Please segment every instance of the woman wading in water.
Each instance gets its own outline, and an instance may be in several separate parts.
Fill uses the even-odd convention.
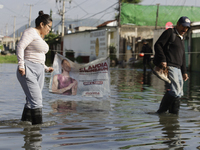
[[[26,96],[26,101],[23,112],[21,120],[24,121],[28,121],[32,122],[33,126],[35,124],[42,124],[42,91],[44,83],[44,71],[48,72],[52,72],[54,68],[45,66],[45,54],[48,52],[49,48],[48,44],[43,40],[44,36],[48,34],[51,29],[52,25],[52,21],[51,17],[47,14],[45,14],[41,10],[38,17],[36,18],[35,23],[36,27],[34,28],[29,28],[24,31],[22,36],[17,46],[17,54],[18,62],[17,77],[19,81]]]

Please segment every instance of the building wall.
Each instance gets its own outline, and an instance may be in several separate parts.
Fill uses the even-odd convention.
[[[102,27],[97,30],[93,30],[74,33],[65,35],[64,37],[64,41],[63,50],[73,50],[75,53],[75,58],[79,56],[90,56],[90,61],[94,60],[101,57],[106,56],[105,53],[107,53],[107,57],[109,54],[109,49],[108,49],[110,45],[115,46],[116,50],[116,55],[119,62],[124,61],[129,62],[129,60],[133,57],[137,58],[138,53],[140,52],[141,48],[140,44],[142,39],[153,39],[154,35],[154,27],[143,27],[131,25],[124,25],[119,28],[117,27]],[[108,52],[99,51],[99,56],[96,56],[96,52],[94,51],[94,47],[95,46],[91,47],[91,40],[90,33],[93,32],[100,31],[102,30],[106,30],[107,37],[106,38],[106,51]],[[150,43],[148,44],[152,45],[154,44]]]
[[[152,49],[154,53],[154,45],[160,36],[165,30],[166,29],[157,29],[159,30],[154,30],[153,42]]]
[[[142,47],[141,40],[144,39],[148,40],[152,42],[153,41],[148,39],[153,39],[154,33],[154,28],[156,27],[143,26],[127,25],[123,25],[121,26],[120,35],[120,39],[119,58],[119,62],[126,61],[124,62],[130,63],[128,62],[132,59],[130,58],[137,59],[138,59],[138,55],[141,50],[141,45]],[[152,43],[148,43],[151,45],[152,45]]]
[[[200,66],[199,68],[200,60],[200,51],[199,49],[200,45],[200,41],[199,43],[200,39],[200,33],[193,33],[192,36],[191,48],[191,52],[192,52],[190,56],[191,58],[191,66],[190,70],[193,71],[195,71],[200,72]]]
[[[115,46],[118,52],[118,32],[117,28],[111,27],[107,27],[105,28],[101,28],[98,30],[94,30],[79,32],[70,34],[66,34],[64,37],[63,48],[64,55],[66,50],[72,50],[76,53],[74,53],[74,57],[76,58],[79,56],[90,56],[89,61],[93,61],[94,60],[102,57],[106,57],[109,55],[109,51],[108,49],[110,45]],[[97,48],[97,44],[98,42],[98,51]],[[98,40],[98,41],[96,44],[96,40]]]
[[[64,36],[63,49],[64,55],[66,50],[73,50],[75,53],[75,59],[78,56],[89,56],[90,54],[90,44],[89,46],[90,38],[90,33],[88,32],[80,32],[78,33],[68,34]]]
[[[2,39],[2,43],[4,46],[4,50],[8,50],[13,49],[13,43],[14,41],[12,37],[3,37]]]

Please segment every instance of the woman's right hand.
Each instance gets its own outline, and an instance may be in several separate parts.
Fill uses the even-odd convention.
[[[23,68],[19,68],[18,70],[21,75],[24,76],[25,74],[25,69]]]

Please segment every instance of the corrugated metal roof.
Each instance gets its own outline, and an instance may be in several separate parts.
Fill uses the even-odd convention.
[[[104,27],[108,25],[108,24],[113,22],[117,20],[110,20],[108,21],[107,21],[97,26],[97,28],[102,27]]]

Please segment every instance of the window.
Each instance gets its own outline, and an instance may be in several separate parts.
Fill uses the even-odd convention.
[[[113,39],[114,39],[114,32],[110,32],[110,38]]]

